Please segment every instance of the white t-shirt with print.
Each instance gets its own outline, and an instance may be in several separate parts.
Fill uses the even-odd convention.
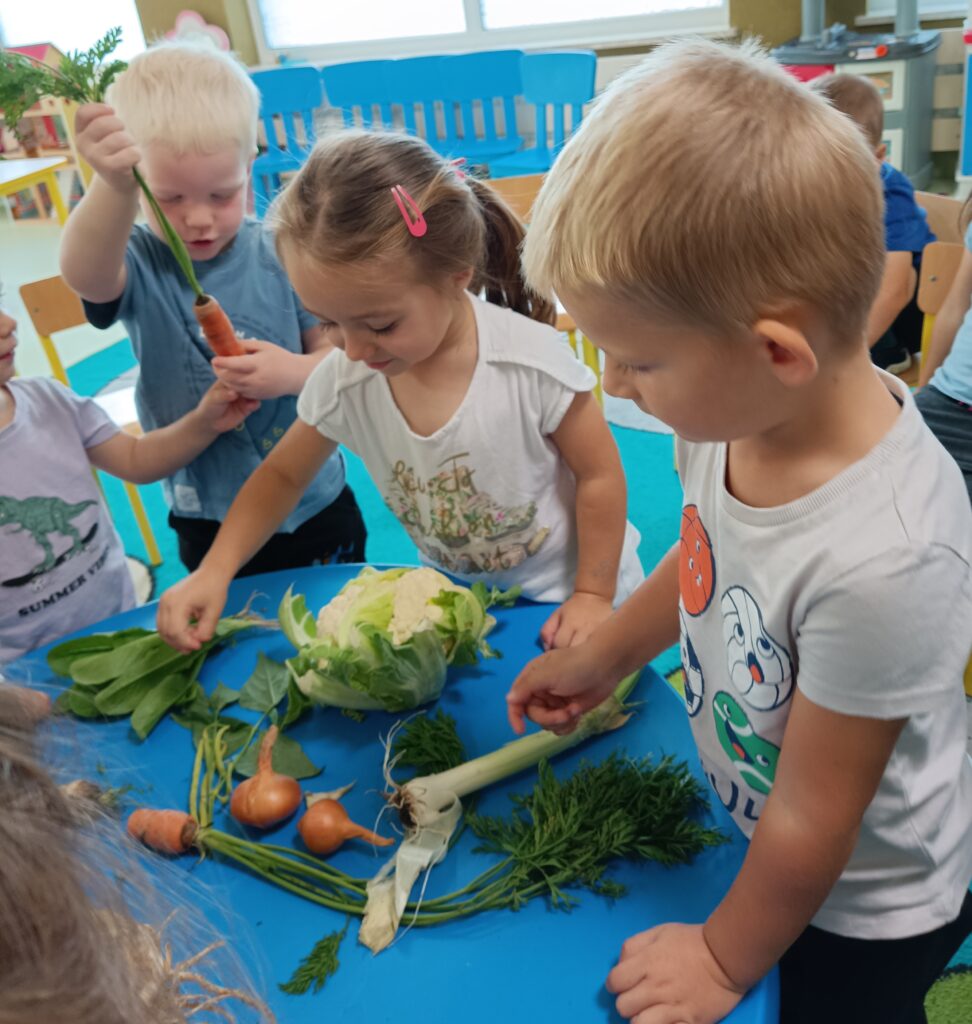
[[[591,390],[596,380],[553,328],[470,296],[478,332],[478,357],[468,391],[449,421],[428,437],[412,431],[395,402],[387,378],[335,350],[314,369],[299,398],[298,413],[303,420],[360,456],[390,510],[403,523],[424,561],[470,582],[478,580],[504,588],[519,584],[525,596],[540,601],[561,602],[571,595],[577,564],[575,479],[551,439],[577,393]],[[636,552],[639,535],[627,524],[616,601],[625,598],[644,577]]]
[[[774,778],[794,686],[817,705],[845,715],[907,720],[864,820],[851,859],[812,923],[837,934],[870,939],[900,938],[930,931],[955,918],[972,875],[972,763],[967,755],[962,677],[972,643],[972,513],[960,470],[921,420],[910,394],[894,377],[883,376],[903,408],[893,428],[865,457],[807,496],[778,508],[752,508],[736,500],[725,488],[726,445],[678,443],[684,498],[680,544],[681,646],[691,727],[709,783],[742,830],[751,837]]]

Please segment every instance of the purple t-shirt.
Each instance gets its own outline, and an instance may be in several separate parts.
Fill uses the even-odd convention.
[[[121,543],[105,507],[87,456],[87,449],[109,440],[120,430],[93,400],[80,397],[56,381],[38,378],[11,380],[7,386],[16,403],[12,421],[0,431],[0,665],[62,636],[134,606],[135,596]]]

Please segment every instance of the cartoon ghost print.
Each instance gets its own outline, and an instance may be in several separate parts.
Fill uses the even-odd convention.
[[[709,607],[715,588],[715,561],[711,542],[696,505],[684,505],[682,511],[679,546],[679,588],[682,605],[689,616],[698,617]]]
[[[701,665],[689,634],[685,615],[679,607],[680,629],[680,651],[684,682],[683,688],[687,711],[690,717],[696,716],[702,707],[704,699],[704,680]]]
[[[793,666],[789,652],[766,631],[760,607],[750,593],[742,586],[731,586],[722,595],[723,632],[731,681],[745,702],[759,711],[768,711],[784,703],[790,696],[793,685]]]

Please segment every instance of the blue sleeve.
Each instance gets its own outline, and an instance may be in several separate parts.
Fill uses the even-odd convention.
[[[916,202],[912,185],[905,175],[885,163],[882,168],[885,208],[885,242],[887,252],[903,252],[921,253],[926,245],[935,240],[935,236],[928,227],[926,213]]]

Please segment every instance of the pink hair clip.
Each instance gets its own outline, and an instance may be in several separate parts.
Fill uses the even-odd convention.
[[[397,185],[391,188],[392,195],[411,235],[415,237],[423,237],[427,231],[427,224],[423,214],[414,200],[403,186]]]
[[[460,179],[465,179],[465,172],[461,169],[467,162],[465,157],[460,157],[449,161],[455,172]]]

